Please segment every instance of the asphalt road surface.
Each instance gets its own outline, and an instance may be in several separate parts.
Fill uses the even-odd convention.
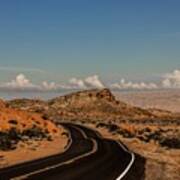
[[[0,180],[17,179],[24,179],[47,180],[136,180],[140,180],[144,178],[144,160],[140,158],[135,154],[129,151],[122,143],[115,141],[103,138],[100,134],[95,131],[84,126],[67,123],[62,124],[70,133],[70,140],[65,152],[63,153],[40,159],[1,169],[0,170]]]

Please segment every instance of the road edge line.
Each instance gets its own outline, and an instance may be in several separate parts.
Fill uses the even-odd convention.
[[[131,155],[131,160],[127,167],[126,168],[123,172],[124,173],[120,173],[122,174],[116,178],[116,180],[120,180],[125,176],[132,166],[135,160],[135,156],[134,153],[130,152],[121,142],[117,141],[116,141],[122,148],[122,149]]]

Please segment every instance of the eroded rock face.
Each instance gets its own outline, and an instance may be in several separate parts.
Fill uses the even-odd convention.
[[[52,105],[57,105],[57,104],[62,107],[69,105],[73,106],[78,105],[83,107],[84,104],[89,104],[93,103],[97,101],[101,101],[110,103],[118,105],[118,101],[116,101],[115,96],[111,93],[109,89],[104,89],[102,90],[89,90],[77,92],[67,95],[56,98],[49,101],[49,104]],[[122,102],[121,101],[121,105],[125,106],[126,104]]]

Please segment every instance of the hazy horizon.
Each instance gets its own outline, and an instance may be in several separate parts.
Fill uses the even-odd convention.
[[[37,92],[27,91],[8,91],[10,92],[4,91],[0,91],[0,99],[6,100],[21,99],[23,98],[28,99],[38,99],[47,100],[61,96],[75,92],[82,91],[79,89],[80,90],[75,89],[77,90],[73,90],[55,91],[46,91],[42,92],[42,91]],[[177,93],[179,93],[180,92],[179,89],[158,89],[140,90],[136,90],[132,89],[126,90],[112,90],[110,89],[113,94],[119,94],[119,93],[123,95],[124,94],[129,94],[136,93],[134,94],[152,93],[157,93],[162,92],[162,93],[166,92],[170,94]]]

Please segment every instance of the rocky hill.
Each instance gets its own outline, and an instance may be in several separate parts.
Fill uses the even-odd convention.
[[[53,120],[60,120],[64,119],[69,120],[77,119],[84,120],[88,119],[93,121],[100,120],[106,121],[119,120],[130,120],[155,119],[160,117],[164,119],[171,119],[175,117],[171,112],[165,112],[161,111],[152,109],[147,110],[129,105],[121,101],[116,100],[115,96],[108,89],[98,90],[89,90],[72,93],[67,95],[58,97],[48,101],[36,100],[20,99],[14,100],[7,102],[8,106],[27,110],[33,112],[43,113],[44,118],[49,118]]]
[[[69,115],[75,118],[82,117],[90,119],[101,119],[105,120],[111,118],[121,118],[119,119],[128,118],[143,118],[147,116],[150,117],[154,115],[145,110],[127,105],[126,103],[119,101],[117,101],[113,95],[108,89],[105,89],[100,91],[98,90],[90,90],[74,93],[68,95],[53,99],[48,102],[49,106],[59,111],[61,115],[66,117],[66,115]]]

